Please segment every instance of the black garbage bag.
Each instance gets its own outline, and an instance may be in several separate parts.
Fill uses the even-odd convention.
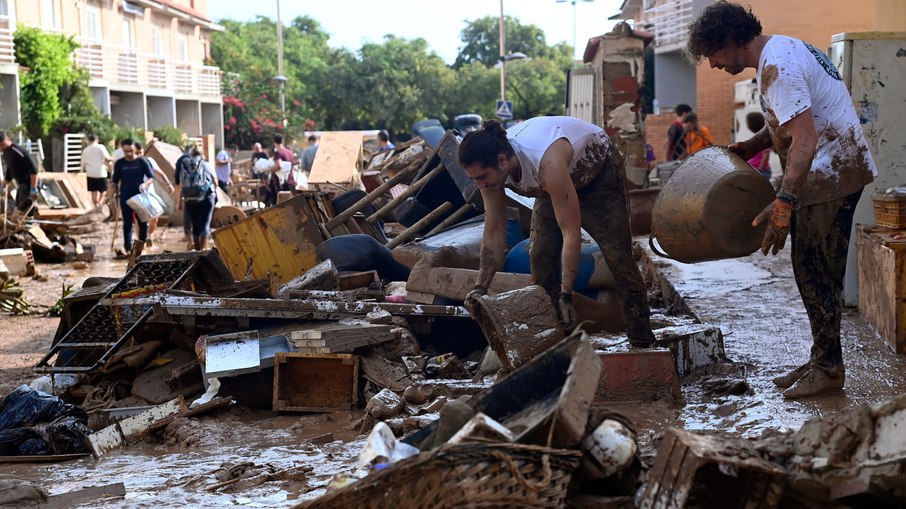
[[[45,428],[46,441],[49,443],[52,454],[71,454],[86,453],[90,452],[87,437],[92,431],[76,417],[72,416],[64,416],[55,420]]]
[[[36,455],[46,455],[51,453],[49,445],[40,435],[30,428],[17,428],[0,431],[0,455],[5,456]]]
[[[0,455],[33,455],[70,454],[88,452],[87,435],[91,433],[87,426],[87,413],[79,407],[64,402],[59,398],[33,389],[23,384],[5,397],[0,405]]]
[[[60,417],[67,416],[74,416],[83,423],[87,423],[87,415],[81,408],[64,402],[58,397],[34,390],[26,385],[22,385],[5,397],[0,405],[0,431],[17,428],[28,427],[44,422],[51,422]]]

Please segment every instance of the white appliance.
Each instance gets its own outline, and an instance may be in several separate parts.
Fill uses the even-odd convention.
[[[873,183],[865,187],[855,213],[854,224],[875,224],[872,197],[873,192],[906,183],[906,131],[903,126],[906,110],[906,32],[861,32],[837,34],[831,38],[830,58],[839,70],[851,94],[879,174]],[[856,306],[858,301],[857,260],[854,234],[850,242],[844,288],[845,305]]]

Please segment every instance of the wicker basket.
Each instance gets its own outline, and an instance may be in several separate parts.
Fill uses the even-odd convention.
[[[347,509],[377,509],[384,508],[403,509],[502,508],[556,508],[563,507],[570,476],[578,464],[581,452],[517,444],[463,444],[443,447],[430,453],[422,453],[406,459],[340,490],[300,504],[295,508],[314,509],[340,508]]]
[[[906,194],[896,193],[876,193],[872,194],[876,224],[882,226],[897,229],[906,228]]]

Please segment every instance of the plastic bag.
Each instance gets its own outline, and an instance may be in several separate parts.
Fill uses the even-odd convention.
[[[32,389],[26,385],[21,385],[5,397],[0,405],[0,430],[7,430],[16,428],[29,427],[41,422],[50,422],[60,417],[67,416],[73,416],[80,419],[83,423],[87,423],[87,415],[84,410],[74,405],[64,403],[60,398]]]
[[[147,222],[163,214],[164,210],[164,206],[161,199],[152,191],[148,189],[129,198],[126,203],[136,214],[140,222]]]
[[[375,425],[366,440],[366,444],[359,458],[359,468],[364,469],[376,469],[380,465],[389,464],[401,460],[419,453],[419,449],[397,440],[392,431],[386,423],[379,421]]]

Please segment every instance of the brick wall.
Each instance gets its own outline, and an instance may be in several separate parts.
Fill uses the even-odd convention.
[[[645,131],[646,143],[651,144],[654,150],[658,162],[662,162],[666,160],[665,148],[667,140],[667,129],[675,118],[675,114],[673,110],[662,109],[660,115],[656,115],[650,114],[646,116],[645,123]]]
[[[789,0],[750,0],[751,9],[760,20],[765,34],[781,34],[801,39],[824,51],[831,45],[831,35],[844,32],[868,31],[873,29],[875,19],[874,4],[877,0],[864,0],[856,2],[849,0],[800,0],[793,2]],[[726,144],[732,142],[733,112],[738,106],[733,101],[734,83],[754,77],[754,70],[747,70],[734,77],[722,71],[713,69],[705,61],[697,67],[697,111],[700,123],[711,130],[717,143]]]

